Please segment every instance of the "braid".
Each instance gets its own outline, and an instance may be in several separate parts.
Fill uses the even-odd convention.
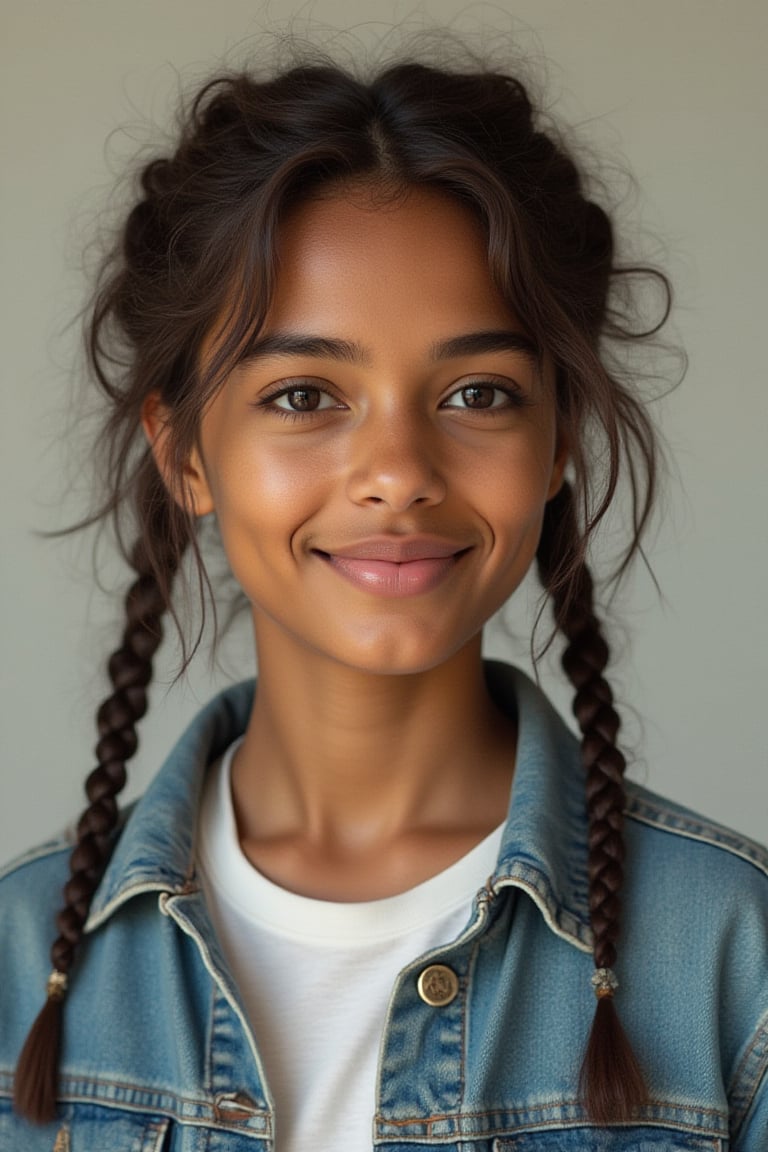
[[[132,550],[131,563],[138,576],[125,596],[127,622],[121,644],[108,661],[108,672],[113,690],[97,710],[99,739],[96,747],[97,767],[88,775],[85,786],[88,804],[77,825],[77,843],[70,856],[70,877],[63,890],[64,905],[57,917],[58,936],[51,948],[53,970],[48,981],[46,1001],[31,1029],[19,1059],[14,1088],[14,1102],[17,1112],[35,1123],[49,1123],[55,1116],[63,999],[94,894],[102,878],[113,848],[119,812],[116,798],[126,784],[126,762],[139,746],[135,726],[147,710],[147,688],[152,676],[152,660],[162,639],[162,618],[168,603],[167,597],[180,555],[170,544],[169,518],[178,520],[177,510],[167,501],[156,502],[150,511],[148,529]]]
[[[593,610],[593,582],[583,557],[572,492],[567,483],[547,506],[537,558],[542,583],[552,595],[556,621],[569,642],[561,663],[576,692],[572,707],[582,733],[582,759],[586,772],[586,794],[589,823],[589,855],[588,862],[590,919],[594,938],[595,988],[598,1003],[580,1073],[580,1092],[590,1116],[597,1124],[626,1121],[647,1096],[641,1071],[618,1017],[612,995],[617,984],[612,971],[616,960],[624,854],[622,830],[625,795],[623,784],[625,760],[615,743],[621,721],[613,706],[612,691],[602,675],[610,655]]]
[[[615,746],[619,723],[603,673],[609,655],[592,608],[592,582],[584,562],[584,539],[610,506],[622,465],[628,469],[632,510],[631,535],[621,572],[635,553],[653,501],[657,444],[643,404],[599,359],[603,341],[643,341],[662,326],[644,324],[639,286],[647,276],[661,283],[668,305],[669,283],[653,269],[617,265],[610,219],[586,197],[579,171],[557,139],[538,131],[536,113],[520,82],[482,67],[468,55],[469,70],[445,71],[409,61],[385,67],[365,82],[324,60],[286,69],[263,81],[245,73],[217,78],[203,88],[184,114],[176,148],[143,167],[140,192],[101,268],[85,334],[89,368],[109,403],[101,435],[105,488],[93,515],[78,528],[112,517],[121,549],[139,576],[126,597],[128,622],[121,646],[108,662],[112,692],[98,711],[98,766],[87,780],[88,806],[80,820],[54,946],[48,999],[25,1044],[16,1077],[16,1108],[33,1121],[53,1117],[63,997],[95,889],[103,876],[118,820],[117,797],[125,783],[125,763],[135,751],[164,610],[173,612],[169,588],[186,547],[193,548],[202,595],[208,584],[195,536],[184,468],[210,398],[263,329],[279,278],[279,232],[285,210],[359,178],[434,190],[475,213],[486,239],[490,277],[526,332],[558,367],[557,402],[579,494],[587,489],[591,469],[607,465],[596,509],[582,534],[567,486],[547,506],[538,558],[544,584],[554,599],[557,622],[569,640],[564,666],[576,690],[575,709],[583,736],[589,818],[590,915],[594,932],[599,1000],[580,1081],[587,1108],[597,1122],[626,1118],[645,1095],[641,1076],[613,1008],[610,970],[615,959],[623,872],[621,831],[623,758]],[[139,429],[150,397],[167,411],[167,488],[185,507],[173,504]],[[123,547],[123,514],[141,526],[141,543],[130,552]],[[217,333],[215,352],[209,356],[204,342]]]

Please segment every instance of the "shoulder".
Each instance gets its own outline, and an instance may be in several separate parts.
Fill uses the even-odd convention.
[[[719,878],[734,874],[743,882],[751,876],[758,888],[768,891],[768,848],[738,832],[707,817],[630,781],[626,785],[625,817],[627,824],[627,836],[644,856],[650,853],[659,853],[666,867],[683,866],[689,874],[696,871],[696,864],[713,871]]]
[[[29,851],[4,866],[0,872],[0,963],[3,978],[0,982],[0,1074],[13,1065],[26,1032],[43,1003],[46,985],[52,966],[50,952],[57,933],[56,916],[62,905],[62,890],[69,874],[69,858],[73,844],[66,835]]]
[[[62,890],[69,875],[69,859],[75,842],[69,834],[65,833],[58,837],[29,850],[0,868],[0,938],[5,973],[10,956],[17,953],[31,961],[41,946],[46,954],[55,936],[55,916],[62,902]],[[50,964],[46,955],[46,976]]]
[[[624,896],[626,911],[623,921],[630,947],[681,965],[691,978],[697,971],[703,981],[727,984],[738,971],[742,993],[751,988],[751,1009],[745,1015],[768,1014],[768,850],[748,837],[634,784],[628,784],[625,814],[626,863]],[[732,990],[722,989],[723,1000],[732,1001]]]
[[[68,830],[60,835],[28,850],[0,866],[0,918],[15,911],[22,912],[26,906],[36,906],[39,911],[39,897],[58,881],[65,882],[68,869],[68,860],[75,843],[74,837]],[[18,903],[14,900],[15,895],[19,898]]]
[[[679,929],[704,911],[710,931],[718,929],[724,938],[750,931],[761,939],[768,956],[768,849],[736,831],[633,783],[628,783],[625,814],[627,896],[646,903],[656,922],[665,916],[678,918]]]
[[[646,1044],[657,1060],[670,1059],[670,1065],[692,1058],[692,1053],[704,1052],[715,1037],[734,1132],[748,1123],[748,1116],[768,1072],[768,850],[743,834],[628,781],[625,814],[626,855],[621,948],[635,1000],[630,1006],[633,1028],[642,1036],[650,1003],[663,1006],[664,1032],[658,1030],[659,1014]]]

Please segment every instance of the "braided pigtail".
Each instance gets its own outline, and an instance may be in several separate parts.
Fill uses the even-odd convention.
[[[58,936],[51,948],[52,971],[47,984],[47,999],[29,1033],[18,1062],[14,1090],[15,1110],[34,1123],[49,1123],[55,1116],[63,1002],[93,896],[105,870],[112,851],[119,812],[116,798],[126,784],[126,762],[139,746],[135,726],[147,710],[147,688],[152,676],[152,661],[162,637],[162,618],[178,560],[175,548],[163,547],[173,536],[168,520],[180,521],[180,513],[168,500],[157,501],[149,514],[153,522],[150,546],[143,539],[134,547],[131,560],[138,577],[127,592],[125,603],[127,622],[120,647],[110,657],[107,668],[113,690],[97,711],[99,739],[95,750],[98,763],[85,782],[88,804],[77,825],[77,842],[70,859],[71,875],[63,890],[64,905],[57,917]]]
[[[627,468],[632,508],[631,539],[621,571],[635,554],[651,508],[656,470],[654,431],[639,397],[601,361],[602,348],[653,337],[661,326],[644,323],[639,286],[654,276],[669,297],[666,279],[649,268],[616,265],[611,221],[604,210],[587,198],[578,166],[555,135],[549,136],[520,81],[480,67],[468,56],[469,69],[451,72],[409,60],[385,67],[364,81],[322,57],[264,78],[245,72],[215,78],[183,109],[175,149],[142,167],[134,202],[103,261],[85,335],[90,370],[108,405],[98,442],[104,466],[96,510],[81,526],[112,518],[118,543],[139,576],[127,597],[128,623],[121,646],[108,663],[113,692],[99,710],[98,767],[87,780],[88,807],[81,818],[56,939],[47,1002],[27,1041],[16,1076],[16,1108],[31,1120],[46,1121],[54,1115],[62,1002],[93,894],[104,872],[118,820],[116,797],[125,783],[125,763],[137,746],[135,726],[147,707],[146,691],[174,576],[187,546],[193,553],[203,608],[209,586],[196,540],[186,465],[199,443],[202,415],[229,375],[257,349],[278,281],[282,221],[300,203],[361,183],[395,197],[409,188],[431,188],[470,211],[486,237],[489,275],[521,328],[558,369],[557,405],[579,498],[597,472],[596,508],[581,532],[568,486],[548,504],[538,556],[540,571],[569,644],[563,662],[573,684],[587,778],[591,920],[595,939],[597,1010],[580,1083],[588,1111],[597,1123],[626,1119],[644,1096],[642,1078],[614,1010],[612,995],[623,866],[621,827],[624,760],[614,745],[619,723],[603,673],[609,654],[593,612],[591,579],[584,562],[585,539],[612,502],[622,465]],[[150,404],[163,415],[162,463],[167,493],[142,432]]]
[[[599,1125],[627,1121],[647,1097],[643,1076],[614,1006],[614,992],[618,985],[613,972],[617,954],[624,855],[622,831],[625,796],[623,784],[625,760],[615,743],[621,721],[613,706],[612,691],[602,675],[610,655],[593,610],[593,583],[583,556],[572,491],[566,483],[548,505],[537,555],[540,577],[553,598],[556,623],[569,641],[562,658],[562,666],[577,692],[572,707],[582,733],[582,758],[586,773],[586,793],[589,824],[589,855],[588,864],[590,917],[594,938],[594,973],[591,981],[598,1001],[580,1073],[580,1093],[591,1119]]]

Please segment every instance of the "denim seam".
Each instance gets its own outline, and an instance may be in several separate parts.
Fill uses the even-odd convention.
[[[541,913],[546,924],[556,935],[585,953],[592,954],[593,947],[591,931],[587,925],[583,925],[572,912],[562,906],[553,898],[548,881],[534,869],[528,868],[536,876],[536,880],[530,880],[512,872],[506,876],[495,881],[491,887],[494,895],[507,887],[513,887],[525,891],[532,899]],[[571,930],[561,922],[566,919],[576,926]]]
[[[453,1136],[499,1135],[503,1131],[519,1131],[522,1127],[544,1129],[558,1127],[590,1127],[590,1122],[580,1102],[576,1099],[563,1101],[557,1105],[532,1105],[527,1107],[447,1114],[397,1119],[385,1119],[378,1115],[375,1119],[379,1143],[395,1137],[417,1139],[418,1132],[409,1137],[398,1131],[409,1127],[426,1129],[426,1138],[438,1140]],[[728,1117],[719,1109],[660,1101],[652,1102],[640,1108],[639,1115],[622,1127],[663,1125],[693,1134],[711,1136],[720,1140],[728,1136]],[[466,1121],[494,1119],[498,1122],[493,1129],[485,1127],[480,1132],[473,1127],[467,1128]],[[551,1117],[536,1119],[536,1113],[550,1111],[554,1113]],[[435,1133],[436,1126],[446,1126],[446,1131]],[[699,1117],[704,1123],[694,1121],[693,1116]]]
[[[243,1119],[238,1122],[227,1120],[218,1108],[216,1100],[181,1095],[167,1089],[155,1090],[131,1082],[70,1076],[62,1078],[59,1088],[58,1105],[64,1107],[81,1104],[134,1114],[159,1116],[179,1124],[225,1131],[262,1139],[273,1134],[270,1113],[255,1108]],[[12,1099],[13,1076],[0,1073],[0,1098]]]
[[[208,997],[207,1026],[207,1040],[205,1048],[203,1072],[204,1082],[209,1091],[212,1091],[214,1074],[214,1055],[213,1051],[215,1031],[215,1016],[216,984],[212,981],[210,987]]]
[[[52,840],[48,841],[13,858],[0,868],[0,881],[4,880],[25,867],[38,861],[57,855],[69,855],[74,847],[75,841],[64,834]]]
[[[170,1122],[168,1118],[164,1118],[161,1122],[151,1122],[147,1127],[147,1132],[151,1133],[154,1137],[161,1137],[164,1142],[168,1129],[168,1125]],[[162,1143],[158,1143],[155,1139],[154,1148],[158,1150],[162,1148]]]
[[[763,1019],[736,1070],[728,1089],[727,1096],[729,1101],[732,1135],[734,1140],[739,1133],[751,1108],[760,1085],[768,1073],[768,1014]]]
[[[652,805],[641,799],[635,799],[624,809],[626,817],[637,822],[680,837],[702,843],[724,851],[750,864],[768,877],[768,854],[760,845],[706,822],[683,816]]]
[[[673,1129],[677,1132],[682,1132],[686,1137],[691,1136],[696,1139],[697,1147],[705,1151],[704,1146],[700,1141],[706,1141],[707,1147],[712,1152],[723,1152],[724,1147],[722,1139],[719,1135],[706,1132],[692,1132],[688,1129],[684,1129],[675,1124],[668,1124],[652,1122],[637,1124],[631,1123],[612,1126],[618,1131],[631,1131],[638,1127]],[[521,1139],[526,1141],[527,1133],[521,1134],[512,1134],[495,1137],[493,1143],[493,1152],[514,1152],[515,1147],[519,1145]]]
[[[478,948],[485,933],[481,933],[472,940],[468,957],[464,985],[462,989],[463,1005],[461,1023],[460,1074],[459,1111],[463,1111],[465,1099],[467,1062],[467,1055],[468,1019],[470,1008],[470,989],[472,985],[473,972]],[[486,920],[486,931],[488,922]]]
[[[184,916],[183,911],[175,908],[172,895],[165,903],[166,912],[180,930],[196,944],[205,967],[218,993],[226,1002],[237,1018],[247,1039],[257,1072],[262,1093],[268,1097],[268,1087],[262,1061],[249,1023],[236,997],[214,962],[207,942],[202,938],[194,925]],[[272,1114],[267,1097],[267,1109],[265,1113],[270,1119],[270,1127],[272,1123]],[[215,992],[213,1002],[215,1012]]]
[[[164,877],[158,876],[153,880],[146,880],[125,885],[120,887],[115,895],[94,913],[90,915],[83,928],[84,933],[90,933],[99,927],[115,914],[128,901],[140,895],[155,893],[159,896],[187,894],[187,889],[185,885],[178,882],[178,877]]]

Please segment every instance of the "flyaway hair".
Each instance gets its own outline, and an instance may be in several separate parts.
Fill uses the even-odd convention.
[[[570,451],[570,484],[549,504],[537,562],[567,644],[563,665],[576,693],[574,707],[581,730],[589,833],[590,906],[597,968],[613,968],[617,956],[623,863],[622,814],[624,760],[616,744],[619,722],[603,672],[609,655],[592,606],[592,581],[584,560],[590,535],[607,510],[622,477],[632,498],[623,567],[637,554],[654,495],[656,440],[643,403],[632,383],[609,370],[604,352],[611,341],[640,340],[655,333],[638,328],[631,287],[647,276],[662,286],[668,306],[668,282],[652,269],[622,267],[615,261],[613,228],[606,212],[588,196],[577,164],[551,128],[544,128],[523,84],[513,76],[483,70],[449,71],[406,60],[363,80],[326,61],[290,68],[266,80],[245,72],[214,79],[199,91],[182,120],[176,149],[142,167],[135,200],[102,270],[86,331],[90,367],[108,405],[100,442],[105,446],[103,501],[89,522],[113,517],[123,550],[137,577],[127,597],[124,641],[109,661],[110,693],[98,711],[98,766],[87,781],[88,806],[81,819],[51,958],[55,972],[70,977],[90,904],[115,840],[126,762],[134,752],[165,610],[175,614],[170,589],[187,549],[205,582],[192,509],[184,497],[182,465],[196,443],[202,411],[262,328],[276,279],[281,219],[291,207],[312,197],[363,185],[386,201],[419,186],[460,202],[484,230],[490,275],[529,338],[555,365],[557,419]],[[599,999],[580,1086],[586,1113],[598,1124],[626,1121],[644,1097],[642,1079],[610,996]],[[54,1115],[59,1024],[66,1029],[66,1001],[52,999],[31,1034],[16,1076],[16,1109],[41,1123]],[[168,462],[178,479],[174,497],[164,485],[141,430],[142,405],[153,395],[168,412]],[[203,363],[202,342],[215,332],[216,352]]]

